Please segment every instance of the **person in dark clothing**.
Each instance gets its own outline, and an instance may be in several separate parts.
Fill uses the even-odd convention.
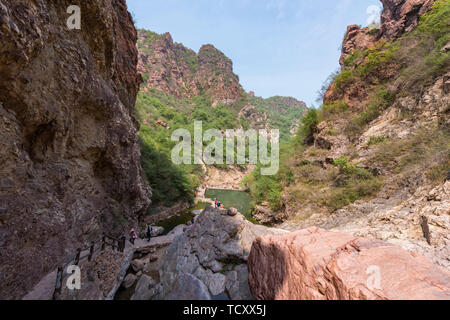
[[[122,252],[124,251],[126,243],[126,236],[124,235],[120,238],[119,247],[119,251]]]
[[[134,245],[135,240],[137,237],[136,231],[133,229],[131,229],[130,234],[130,242]]]
[[[146,234],[148,242],[152,241],[151,240],[152,227],[150,224],[147,229],[147,233]]]

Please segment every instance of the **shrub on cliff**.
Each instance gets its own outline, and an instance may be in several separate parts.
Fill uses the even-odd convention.
[[[377,88],[363,111],[357,116],[351,119],[348,123],[345,131],[348,135],[352,137],[356,137],[361,134],[365,127],[371,122],[380,116],[383,111],[394,103],[396,97],[396,93],[391,91],[387,89],[383,86]]]
[[[140,131],[141,153],[141,163],[148,182],[152,189],[153,194],[152,199],[153,203],[157,205],[159,204],[170,205],[181,199],[191,202],[193,202],[194,196],[194,189],[195,187],[187,172],[173,164],[167,154],[157,150],[148,137],[146,131]]]
[[[349,106],[348,105],[345,101],[341,100],[337,100],[337,101],[330,102],[323,104],[320,110],[320,118],[321,120],[325,120],[330,118],[335,115],[339,115],[344,112],[348,110]]]
[[[307,139],[311,137],[315,129],[319,123],[319,117],[318,112],[315,108],[310,108],[307,113],[302,119],[297,133],[295,139],[294,139],[297,144],[303,144]]]

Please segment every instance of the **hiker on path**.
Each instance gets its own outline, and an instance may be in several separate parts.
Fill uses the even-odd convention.
[[[135,239],[137,239],[137,235],[135,230],[134,229],[133,227],[130,232],[130,241],[134,246]]]
[[[126,236],[124,235],[122,235],[121,239],[120,237],[119,251],[123,252],[125,248],[126,242]]]
[[[216,198],[215,197],[214,202],[215,208],[217,208],[217,206],[218,202]]]
[[[148,242],[152,241],[151,240],[152,227],[150,224],[147,229],[147,233],[146,234]]]

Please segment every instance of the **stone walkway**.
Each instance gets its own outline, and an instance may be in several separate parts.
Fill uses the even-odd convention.
[[[134,246],[127,239],[123,257],[123,259],[118,277],[118,280],[113,288],[106,298],[112,300],[120,285],[133,258],[134,252],[137,250],[152,250],[162,248],[170,245],[178,234],[177,233],[158,237],[153,237],[150,242],[144,239],[136,239]],[[56,269],[41,279],[30,292],[23,297],[22,300],[52,300],[55,286],[57,271]],[[86,259],[79,263],[81,268],[86,264],[87,260]],[[81,256],[84,256],[89,251],[81,252]],[[97,251],[94,256],[97,256],[101,251]],[[63,283],[65,285],[64,280]]]

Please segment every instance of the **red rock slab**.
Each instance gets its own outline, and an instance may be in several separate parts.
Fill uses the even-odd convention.
[[[409,252],[385,242],[366,238],[356,238],[346,234],[327,231],[315,227],[280,236],[268,235],[255,239],[248,261],[250,290],[256,299],[267,300],[392,300],[415,299],[450,300],[450,272],[432,263],[423,256]]]

